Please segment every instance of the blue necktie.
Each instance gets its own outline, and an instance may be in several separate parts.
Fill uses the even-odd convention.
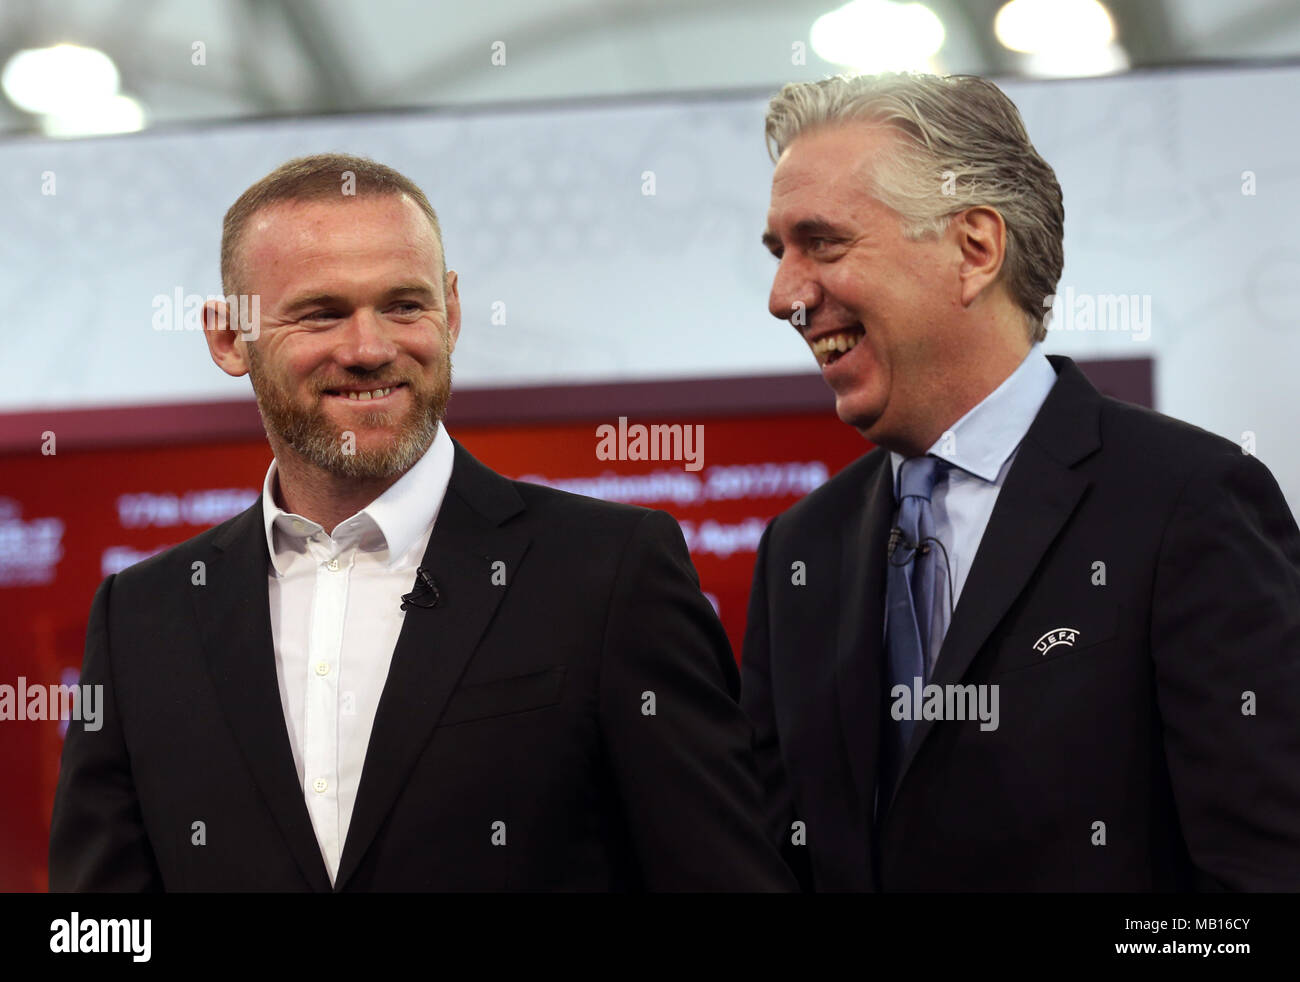
[[[935,457],[925,456],[907,459],[900,465],[898,531],[891,538],[891,550],[887,561],[886,642],[888,657],[888,686],[886,707],[893,705],[892,689],[901,683],[911,691],[917,678],[926,681],[932,653],[929,636],[944,552],[935,543],[925,541],[937,535],[930,500],[936,480],[949,465]],[[914,719],[895,720],[889,716],[881,787],[886,795],[892,790],[915,726]]]

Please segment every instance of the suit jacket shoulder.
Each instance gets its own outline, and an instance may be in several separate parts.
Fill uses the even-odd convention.
[[[1226,457],[1236,459],[1246,456],[1239,445],[1207,430],[1147,408],[1096,393],[1102,451],[1108,456],[1129,459],[1135,468],[1160,473],[1164,484],[1172,484],[1180,477],[1185,480],[1212,460]]]

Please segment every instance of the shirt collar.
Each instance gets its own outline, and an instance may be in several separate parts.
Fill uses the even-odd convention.
[[[990,483],[996,483],[1001,470],[1023,439],[1058,376],[1042,349],[1041,343],[1035,342],[1022,362],[1002,383],[955,423],[937,440],[928,453]],[[891,461],[896,484],[899,468],[905,457],[896,452],[891,452]]]
[[[445,426],[440,423],[432,444],[415,464],[385,492],[347,521],[362,520],[378,529],[388,553],[386,566],[396,566],[435,521],[448,486],[454,459],[454,447]],[[268,552],[278,575],[285,575],[289,562],[289,548],[276,546],[276,531],[290,542],[294,539],[305,540],[321,530],[321,525],[304,517],[286,512],[277,505],[274,495],[277,465],[273,458],[264,480],[262,494],[263,519]]]

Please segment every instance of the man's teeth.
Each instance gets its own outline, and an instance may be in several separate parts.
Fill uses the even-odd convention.
[[[812,343],[812,350],[815,355],[821,356],[834,351],[841,353],[847,352],[857,345],[861,335],[856,334],[840,333],[822,337]]]
[[[394,387],[379,389],[363,392],[348,392],[339,394],[353,400],[368,400],[372,398],[381,398],[392,392]]]

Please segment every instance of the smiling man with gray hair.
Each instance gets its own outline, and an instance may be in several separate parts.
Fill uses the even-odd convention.
[[[776,164],[763,242],[777,260],[769,312],[794,326],[819,364],[841,419],[877,447],[771,523],[759,546],[742,667],[742,703],[754,721],[774,834],[809,886],[822,890],[1151,890],[1300,888],[1300,532],[1269,469],[1234,443],[1158,413],[1102,396],[1069,358],[1044,355],[1045,319],[1063,264],[1063,196],[1051,168],[1033,148],[1016,107],[995,85],[975,77],[883,75],[787,85],[769,106],[766,135]],[[983,725],[953,691],[1001,706],[996,726]]]

